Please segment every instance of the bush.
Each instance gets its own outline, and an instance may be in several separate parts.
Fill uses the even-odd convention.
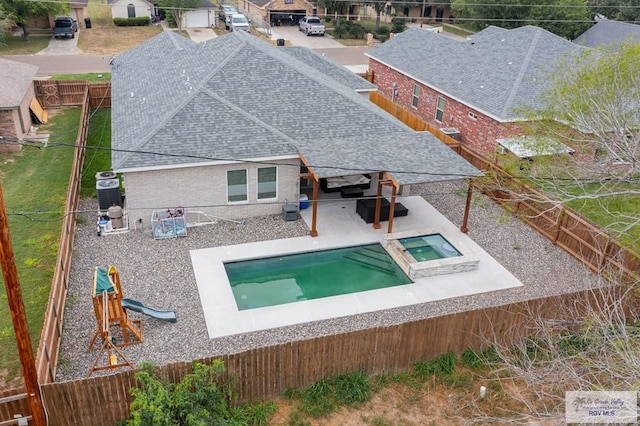
[[[392,32],[397,34],[402,32],[406,30],[405,20],[401,18],[393,18],[391,22],[392,22]]]
[[[140,370],[134,376],[140,387],[130,389],[134,398],[130,408],[130,418],[121,424],[127,426],[160,425],[172,426],[177,425],[236,424],[266,425],[277,407],[272,403],[259,403],[231,406],[228,402],[237,399],[232,384],[221,381],[225,366],[221,360],[214,360],[210,366],[196,362],[193,365],[193,373],[186,376],[176,385],[158,380],[155,367],[148,363],[141,365]]]
[[[113,21],[116,26],[146,26],[150,25],[150,17],[136,17],[134,18],[113,18]]]

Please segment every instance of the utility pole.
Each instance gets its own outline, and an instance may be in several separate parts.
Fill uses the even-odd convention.
[[[0,184],[0,262],[2,269],[9,307],[14,327],[19,356],[28,400],[31,409],[32,421],[35,426],[46,426],[46,418],[40,392],[34,356],[20,287],[10,238],[3,193]]]

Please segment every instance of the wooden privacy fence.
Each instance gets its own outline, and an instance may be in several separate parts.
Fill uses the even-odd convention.
[[[63,219],[57,258],[49,298],[47,303],[42,331],[36,357],[36,367],[40,384],[54,382],[62,330],[64,309],[72,256],[73,243],[75,232],[76,216],[79,200],[86,141],[89,123],[90,107],[90,86],[84,83],[82,96],[80,121],[77,137],[75,142],[76,146],[66,195],[65,214]],[[0,425],[15,423],[14,414],[30,415],[30,409],[24,387],[5,391],[0,394]],[[98,89],[95,93],[99,94],[105,89]]]
[[[85,80],[34,80],[34,87],[36,96],[44,108],[57,108],[67,106],[78,106],[83,105],[84,101],[85,92],[88,86],[89,90],[90,108],[95,109],[101,107],[111,107],[111,85],[110,81],[93,83],[89,83]]]
[[[250,350],[245,352],[199,360],[208,364],[214,358],[221,358],[226,365],[225,379],[236,381],[239,401],[262,400],[272,399],[288,388],[302,388],[319,379],[349,372],[362,371],[370,375],[409,370],[414,363],[452,351],[459,355],[468,348],[482,349],[497,340],[500,344],[508,344],[518,337],[532,335],[533,323],[538,317],[559,320],[569,319],[567,312],[575,312],[574,308],[591,299],[592,294],[586,291],[577,293],[458,313],[385,327],[369,329],[293,342]],[[128,417],[131,398],[129,389],[135,385],[134,371],[125,371],[112,375],[44,385],[42,389],[44,402],[48,411],[51,424],[60,425],[89,424],[96,426],[111,426]],[[191,363],[181,362],[159,367],[159,375],[175,383],[191,372]]]
[[[371,101],[417,131],[428,131],[450,147],[477,168],[484,171],[490,178],[475,179],[473,185],[496,202],[502,205],[551,241],[596,272],[606,271],[626,282],[636,282],[640,274],[640,255],[624,247],[606,231],[571,209],[511,175],[492,161],[450,137],[404,108],[377,92],[372,92],[370,97]]]
[[[70,271],[76,220],[76,212],[78,208],[87,134],[90,114],[88,85],[85,85],[79,126],[72,165],[66,197],[65,214],[62,223],[62,227],[56,264],[52,281],[50,295],[45,312],[45,317],[36,359],[36,366],[40,383],[49,383],[55,381],[55,375],[59,348],[62,331],[64,309]]]

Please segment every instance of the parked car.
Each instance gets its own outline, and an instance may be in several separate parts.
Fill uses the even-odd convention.
[[[322,23],[319,17],[310,16],[312,17],[306,17],[302,18],[299,22],[299,30],[303,32],[308,36],[313,34],[317,34],[321,36],[325,36],[325,27]]]
[[[244,15],[238,13],[234,13],[236,14],[227,15],[228,19],[227,24],[227,28],[231,31],[250,31],[250,23]]]
[[[67,16],[63,16],[55,18],[53,32],[54,38],[62,37],[66,37],[75,38],[75,34],[78,30],[78,25],[76,20],[71,17]]]
[[[227,16],[236,13],[238,13],[237,9],[233,5],[229,5],[223,4],[219,6],[218,13],[219,21],[220,23],[224,22],[226,27],[227,20]]]

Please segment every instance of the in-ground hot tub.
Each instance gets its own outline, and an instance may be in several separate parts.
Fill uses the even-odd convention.
[[[477,270],[479,261],[478,257],[464,243],[462,239],[446,232],[430,229],[418,230],[387,234],[383,243],[385,249],[411,279]]]

